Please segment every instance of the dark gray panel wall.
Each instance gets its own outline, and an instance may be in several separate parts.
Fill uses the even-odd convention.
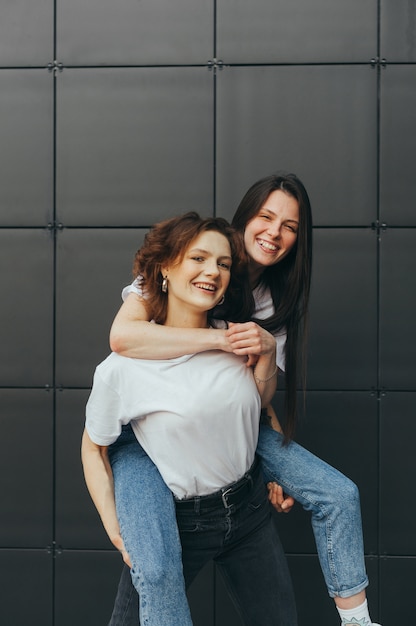
[[[53,234],[49,229],[5,228],[0,230],[0,265],[1,269],[0,282],[2,296],[0,334],[2,357],[0,361],[1,386],[44,386],[53,384],[53,305],[54,297],[53,264],[54,260]]]
[[[315,253],[311,310],[310,350],[308,386],[320,389],[370,389],[377,385],[377,326],[374,322],[377,316],[377,278],[376,233],[370,229],[341,229],[326,228],[314,230],[314,245]]]
[[[215,0],[121,0],[116,3],[105,0],[14,0],[0,8],[0,342],[0,416],[4,443],[1,460],[0,570],[4,584],[0,621],[15,626],[102,626],[109,617],[122,561],[111,547],[84,486],[79,455],[85,404],[95,365],[108,353],[108,330],[120,303],[120,289],[130,281],[132,259],[148,227],[159,219],[191,209],[231,217],[245,189],[258,178],[279,168],[295,171],[305,182],[313,203],[315,240],[306,408],[298,434],[301,443],[351,477],[360,487],[367,566],[371,582],[368,594],[374,620],[386,626],[413,622],[412,584],[415,575],[414,502],[409,497],[416,468],[413,450],[416,394],[415,275],[416,13],[412,2],[384,0]],[[299,626],[310,626],[311,614],[329,625],[338,619],[320,573],[309,516],[298,507],[289,515],[275,518],[287,554],[299,607]],[[190,599],[195,626],[241,626],[216,568],[210,564],[192,586]],[[32,584],[22,586],[22,571]]]
[[[377,145],[377,72],[368,64],[364,66],[341,65],[228,67],[218,73],[217,84],[217,211],[229,219],[250,182],[280,168],[296,172],[304,181],[310,193],[314,209],[314,220],[316,225],[367,225],[376,217],[377,177],[376,149]]]
[[[381,56],[391,62],[416,62],[416,8],[414,2],[410,1],[402,2],[395,2],[391,0],[381,0],[381,9],[380,13],[381,21],[381,40],[380,44]]]
[[[394,515],[390,505],[391,493],[394,488],[395,498],[402,499],[412,486],[414,471],[414,455],[412,443],[415,439],[416,428],[415,411],[415,395],[411,392],[396,392],[386,391],[383,399],[380,426],[381,435],[380,496],[381,510],[380,537],[381,553],[387,555],[407,555],[416,553],[416,539],[414,531],[414,511],[412,507],[406,508],[400,516]]]
[[[416,64],[409,65],[392,65],[381,72],[381,124],[380,128],[381,138],[380,167],[381,171],[380,186],[380,215],[382,222],[391,225],[416,226],[415,196],[416,188],[414,161],[415,148],[414,131],[416,124]]]
[[[412,228],[406,228],[396,229],[390,228],[381,232],[380,257],[381,278],[380,283],[380,358],[381,384],[384,389],[414,390],[416,378],[415,348],[416,344],[415,316],[416,302],[416,291],[414,287],[414,278],[416,270],[416,230]]]
[[[145,229],[127,229],[91,228],[86,229],[75,228],[59,231],[57,238],[56,295],[56,375],[59,386],[90,386],[95,365],[109,354],[108,338],[111,322],[121,303],[121,288],[132,281],[131,270],[134,253],[140,247],[144,237]]]
[[[196,207],[206,214],[213,211],[213,109],[212,76],[205,68],[146,68],[67,69],[57,77],[57,216],[66,225],[142,226]]]
[[[413,619],[412,602],[407,602],[401,603],[400,607],[396,607],[387,599],[394,595],[401,598],[410,598],[413,590],[412,583],[415,579],[416,572],[415,567],[415,559],[403,559],[392,557],[380,558],[381,581],[380,586],[380,611],[386,624],[395,624],[399,620],[411,623]]]
[[[52,549],[45,548],[41,550],[26,549],[22,550],[12,549],[0,549],[0,569],[2,573],[2,607],[1,612],[2,620],[5,624],[22,625],[32,623],[45,626],[53,626],[54,622],[52,598],[54,594],[53,589],[54,583]],[[29,584],[22,584],[23,577],[31,583]]]
[[[214,3],[210,0],[176,0],[174,4],[163,0],[119,0],[117,4],[109,0],[86,3],[82,0],[58,0],[57,23],[57,43],[58,57],[68,65],[176,65],[205,64],[211,56],[212,48]]]
[[[52,541],[53,534],[53,394],[52,390],[32,389],[0,389],[0,420],[2,432],[2,445],[0,485],[3,500],[0,524],[1,548],[30,548],[46,550]]]
[[[1,8],[0,31],[0,63],[1,67],[14,66],[44,66],[53,59],[54,21],[54,0],[14,0],[13,2],[3,2]]]
[[[5,69],[0,72],[0,144],[3,148],[0,152],[0,225],[13,226],[43,226],[52,220],[53,214],[53,84],[52,75],[44,70],[11,70]]]
[[[54,619],[53,623],[62,626],[72,626],[79,623],[88,624],[106,624],[111,616],[113,602],[112,597],[120,575],[121,567],[119,554],[107,551],[71,550],[62,550],[58,549],[56,554],[55,577],[55,592]],[[42,622],[38,621],[39,626]]]
[[[269,0],[259,0],[255,3],[245,0],[226,0],[217,3],[218,17],[218,57],[226,62],[251,64],[256,63],[286,63],[367,62],[375,52],[377,43],[377,0],[316,0],[309,2],[302,0],[293,0],[289,2],[273,2]]]

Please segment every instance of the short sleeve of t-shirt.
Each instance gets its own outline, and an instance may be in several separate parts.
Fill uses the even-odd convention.
[[[100,369],[105,365],[105,361],[95,371],[93,384],[86,408],[86,429],[92,441],[96,444],[102,446],[109,446],[117,439],[121,432],[122,425],[128,422],[124,417],[125,412],[123,408],[122,398],[115,389],[106,383],[101,375]]]
[[[134,293],[141,297],[143,297],[143,290],[141,285],[142,281],[141,277],[137,277],[131,284],[126,286],[122,291],[122,300],[125,301],[127,297],[130,293]]]

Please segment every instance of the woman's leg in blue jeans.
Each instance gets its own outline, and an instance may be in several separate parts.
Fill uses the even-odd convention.
[[[124,430],[118,441],[108,450],[113,473],[117,514],[124,543],[132,563],[131,578],[140,598],[140,622],[142,626],[193,626],[186,596],[182,565],[182,553],[172,494],[163,481],[156,467],[138,443],[130,428]]]
[[[348,598],[364,590],[368,583],[365,567],[360,505],[358,489],[354,483],[338,471],[296,443],[291,441],[287,446],[283,446],[283,436],[268,426],[261,425],[257,450],[257,454],[260,458],[265,480],[278,482],[285,492],[296,500],[313,515],[311,520],[319,558],[330,597]]]

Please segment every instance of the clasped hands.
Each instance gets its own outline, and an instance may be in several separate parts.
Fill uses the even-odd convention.
[[[266,354],[274,351],[276,346],[276,342],[273,335],[254,322],[237,323],[229,322],[228,328],[225,332],[226,346],[226,350],[232,352],[237,355],[243,356],[247,356],[247,366],[254,366],[260,355]]]

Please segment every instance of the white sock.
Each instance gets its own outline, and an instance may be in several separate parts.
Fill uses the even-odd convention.
[[[371,626],[372,624],[369,614],[367,600],[365,600],[361,605],[356,607],[352,609],[344,610],[337,607],[337,609],[341,618],[341,626]]]

